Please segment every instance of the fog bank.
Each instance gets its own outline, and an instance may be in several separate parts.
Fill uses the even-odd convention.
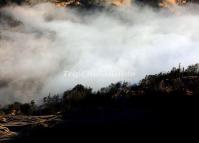
[[[177,66],[180,63],[185,66],[199,62],[199,27],[199,5],[187,5],[183,7],[176,7],[174,13],[164,9],[158,11],[148,7],[140,8],[136,6],[119,8],[115,8],[98,12],[91,12],[83,14],[82,12],[72,9],[66,8],[58,8],[51,4],[47,3],[37,5],[33,7],[25,6],[11,6],[0,9],[0,104],[6,104],[15,101],[27,102],[33,99],[39,99],[49,94],[60,93],[67,89],[72,87],[77,84],[83,84],[91,87],[96,90],[113,82],[122,81],[127,81],[133,83],[137,82],[147,74],[151,74],[169,71],[173,66]]]

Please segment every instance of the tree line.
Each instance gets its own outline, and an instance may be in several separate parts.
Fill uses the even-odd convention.
[[[108,109],[112,108],[119,109],[125,106],[134,106],[140,97],[145,98],[151,99],[155,97],[176,97],[195,96],[199,96],[199,64],[194,64],[196,65],[191,65],[186,68],[175,67],[170,71],[166,73],[161,73],[153,75],[148,75],[138,83],[133,85],[126,82],[119,82],[110,84],[108,87],[104,87],[97,91],[92,91],[92,88],[84,86],[80,84],[71,89],[67,90],[61,95],[58,94],[54,95],[49,94],[48,96],[43,98],[42,105],[36,105],[34,101],[27,103],[23,104],[18,102],[8,105],[4,107],[0,110],[0,114],[14,114],[35,115],[56,114],[63,113],[67,113],[88,110]]]

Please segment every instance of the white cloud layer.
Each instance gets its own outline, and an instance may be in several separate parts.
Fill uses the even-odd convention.
[[[34,6],[35,7],[21,6],[12,6],[0,9],[0,104],[6,104],[15,101],[25,102],[46,96],[50,93],[61,93],[65,90],[72,87],[77,84],[83,84],[98,89],[113,82],[121,81],[136,82],[142,78],[147,74],[152,74],[169,70],[180,63],[185,66],[199,62],[199,5],[188,5],[185,7],[176,7],[176,14],[172,13],[166,10],[154,10],[148,7],[140,8],[135,6],[128,8],[124,8],[108,10],[97,12],[83,13],[79,11],[70,9],[58,8],[51,4],[46,3]]]

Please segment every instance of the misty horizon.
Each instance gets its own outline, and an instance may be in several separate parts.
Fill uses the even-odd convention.
[[[35,99],[40,99],[48,95],[50,91],[53,94],[62,93],[67,89],[71,88],[77,84],[82,84],[97,90],[112,83],[120,81],[126,81],[131,83],[135,83],[142,79],[146,75],[169,71],[172,67],[176,66],[180,63],[185,67],[191,64],[198,63],[199,59],[198,55],[199,33],[198,27],[199,23],[199,6],[196,4],[189,4],[183,7],[175,6],[175,12],[172,12],[167,9],[163,9],[157,10],[147,6],[141,7],[134,5],[130,7],[112,8],[109,10],[89,12],[88,13],[79,11],[71,8],[59,8],[49,3],[45,3],[32,6],[8,6],[0,9],[0,61],[1,65],[0,74],[0,81],[4,84],[0,84],[0,104],[6,104],[15,101],[26,102]]]

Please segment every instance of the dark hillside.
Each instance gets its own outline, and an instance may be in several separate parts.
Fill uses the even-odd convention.
[[[67,141],[72,140],[74,141],[79,139],[79,137],[83,140],[87,140],[93,137],[101,139],[107,137],[116,139],[134,132],[142,131],[142,133],[154,131],[164,131],[168,129],[171,132],[188,130],[186,129],[197,129],[199,126],[199,119],[198,115],[199,107],[199,95],[198,97],[199,85],[198,64],[189,66],[187,69],[173,68],[169,73],[162,73],[155,75],[148,75],[136,85],[131,85],[127,83],[115,83],[96,92],[93,92],[91,88],[84,87],[83,85],[77,85],[72,89],[64,92],[63,96],[57,95],[47,97],[43,99],[43,105],[39,106],[35,105],[34,101],[28,104],[14,103],[1,110],[1,113],[5,119],[2,119],[3,126],[7,127],[12,131],[17,131],[18,135],[9,142],[22,143],[48,141],[48,142],[52,141],[65,142],[67,137]],[[45,116],[50,114],[53,116]],[[16,125],[13,126],[13,121]]]

